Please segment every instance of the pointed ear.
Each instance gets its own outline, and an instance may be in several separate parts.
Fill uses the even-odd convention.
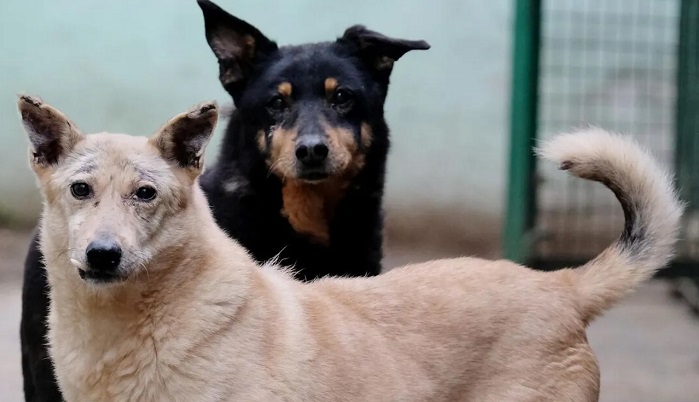
[[[255,63],[261,56],[277,51],[277,44],[269,40],[256,28],[244,21],[231,15],[215,4],[207,0],[197,0],[204,17],[206,38],[219,63],[219,77],[222,84],[229,92],[238,90],[248,77]]]
[[[36,167],[46,167],[57,164],[60,158],[72,150],[76,144],[84,138],[77,128],[62,112],[47,104],[37,97],[26,95],[19,95],[18,106],[24,128],[28,135],[31,145],[32,164]]]
[[[159,150],[162,157],[173,162],[190,173],[190,177],[196,177],[201,171],[203,167],[203,157],[206,146],[215,128],[218,116],[218,104],[214,101],[202,103],[189,109],[189,110],[174,117],[156,132],[148,141]]]
[[[361,25],[355,25],[348,28],[338,42],[347,44],[356,48],[361,58],[374,70],[390,74],[394,62],[411,50],[426,50],[430,48],[429,44],[422,40],[408,40],[391,38],[377,32],[372,31]]]

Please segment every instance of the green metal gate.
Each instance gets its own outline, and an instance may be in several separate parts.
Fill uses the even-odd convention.
[[[623,215],[613,195],[600,185],[568,177],[547,164],[537,165],[532,150],[536,142],[557,133],[589,125],[634,135],[668,166],[675,169],[682,198],[689,203],[689,210],[683,222],[683,236],[678,257],[670,269],[662,271],[662,275],[686,278],[682,285],[686,292],[697,289],[695,270],[699,272],[699,0],[516,0],[515,15],[509,182],[504,247],[506,257],[542,269],[553,269],[582,263],[603,249],[621,232]]]

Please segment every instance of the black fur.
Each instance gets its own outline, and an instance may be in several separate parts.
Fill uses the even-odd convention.
[[[327,275],[368,276],[380,273],[382,253],[382,201],[386,157],[389,147],[388,129],[384,119],[383,107],[393,62],[411,49],[428,49],[428,45],[421,41],[408,41],[389,38],[360,26],[351,27],[338,41],[279,48],[254,27],[230,15],[211,2],[199,0],[206,22],[206,36],[219,61],[221,82],[232,97],[237,108],[230,117],[216,165],[206,170],[200,180],[219,225],[246,248],[257,261],[262,262],[278,257],[281,264],[296,267],[298,279],[308,280]],[[366,124],[371,128],[372,140],[370,147],[361,150],[365,157],[363,168],[352,178],[348,189],[339,202],[329,223],[329,243],[324,245],[296,232],[282,213],[282,179],[271,173],[256,139],[260,130],[268,133],[276,126],[295,120],[301,137],[305,127],[313,127],[320,115],[330,125],[348,130],[360,141],[361,125]],[[52,375],[52,367],[45,347],[48,286],[35,235],[25,265],[21,332],[25,397],[27,401],[60,401],[60,394]],[[293,84],[296,103],[283,117],[270,111],[269,102],[281,81]],[[351,94],[351,106],[337,108],[327,101],[322,84],[327,76],[335,77]],[[251,37],[254,42],[254,49],[244,49]],[[225,48],[226,41],[238,41],[229,48]]]
[[[23,306],[20,331],[22,350],[22,368],[23,372],[25,401],[62,401],[62,396],[54,380],[53,369],[46,344],[47,329],[45,322],[48,315],[49,299],[46,272],[41,261],[42,256],[39,250],[39,244],[38,233],[36,233],[31,243],[25,262],[25,266],[22,301]]]

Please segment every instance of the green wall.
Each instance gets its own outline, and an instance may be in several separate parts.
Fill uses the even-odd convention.
[[[219,0],[219,5],[260,28],[266,35],[282,44],[334,39],[350,25],[358,22],[391,36],[428,40],[432,50],[408,54],[396,64],[386,109],[394,144],[390,158],[387,197],[389,207],[446,209],[467,211],[498,216],[502,210],[506,138],[510,44],[510,0],[377,1],[323,1]],[[40,201],[27,161],[27,145],[15,110],[16,92],[37,94],[69,115],[86,132],[109,131],[148,135],[169,117],[200,101],[213,98],[224,104],[231,101],[218,84],[216,62],[205,41],[201,14],[195,1],[91,1],[83,0],[49,1],[0,1],[0,196],[0,217],[10,212],[15,219],[35,220]]]

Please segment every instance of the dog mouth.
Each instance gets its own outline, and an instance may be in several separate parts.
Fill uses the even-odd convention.
[[[86,270],[78,268],[78,271],[80,278],[86,281],[96,283],[111,283],[120,282],[126,279],[124,276],[116,272],[110,272],[98,270]]]
[[[326,179],[331,175],[325,171],[309,171],[305,172],[301,172],[299,175],[299,179],[310,182],[318,182],[322,181]]]

